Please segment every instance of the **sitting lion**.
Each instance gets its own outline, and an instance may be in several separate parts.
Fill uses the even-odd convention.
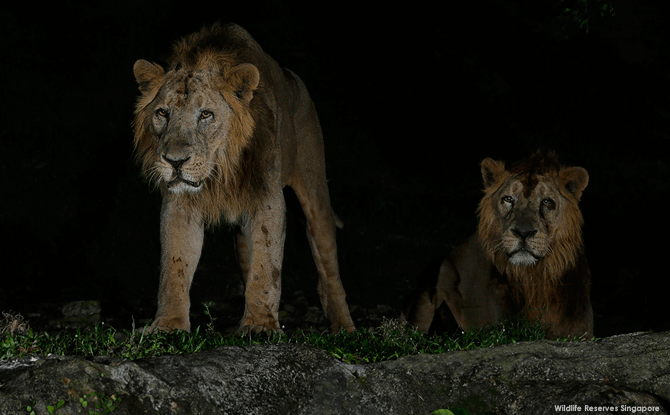
[[[281,272],[285,234],[285,204],[282,188],[287,185],[294,190],[306,215],[308,238],[319,273],[318,290],[324,311],[334,329],[354,330],[339,273],[334,230],[343,225],[331,208],[326,179],[322,133],[313,103],[302,80],[291,71],[282,68],[239,26],[217,24],[187,37],[176,44],[166,70],[156,64],[139,59],[133,67],[141,94],[136,107],[134,125],[136,153],[146,175],[159,186],[163,199],[160,230],[162,250],[157,315],[150,329],[189,329],[189,289],[201,254],[205,225],[216,225],[222,218],[240,227],[236,242],[245,288],[245,311],[239,326],[242,332],[279,331],[278,312],[281,288]]]
[[[442,262],[437,280],[417,297],[409,312],[408,320],[424,332],[434,331],[436,327],[455,327],[455,323],[465,330],[486,326],[515,315],[525,316],[532,321],[539,319],[547,331],[547,338],[593,335],[593,314],[590,299],[590,273],[585,256],[581,231],[583,220],[578,204],[582,193],[588,183],[588,174],[582,167],[563,167],[559,165],[554,154],[538,153],[506,170],[504,163],[487,158],[480,164],[486,192],[478,207],[478,232],[457,248]]]

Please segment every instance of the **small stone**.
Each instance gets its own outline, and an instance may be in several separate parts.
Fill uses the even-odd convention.
[[[99,301],[91,300],[89,301],[75,301],[68,303],[63,306],[62,311],[63,315],[67,317],[80,317],[93,315],[101,313],[101,307]]]

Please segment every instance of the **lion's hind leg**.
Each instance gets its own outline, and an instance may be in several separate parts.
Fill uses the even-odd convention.
[[[420,291],[412,300],[408,310],[402,313],[400,318],[401,322],[408,322],[424,333],[428,334],[429,332],[435,316],[436,308],[434,303],[435,297],[432,295],[430,290]]]
[[[337,256],[336,235],[336,227],[341,227],[342,223],[332,210],[324,176],[323,181],[310,189],[300,185],[292,186],[300,202],[307,220],[307,236],[317,269],[319,278],[317,288],[325,314],[332,324],[332,331],[337,331],[342,328],[349,332],[354,331],[354,325],[345,299],[346,295],[341,281]]]
[[[469,329],[471,325],[468,317],[464,299],[460,289],[461,281],[461,275],[457,266],[452,262],[452,258],[448,257],[443,262],[440,268],[436,286],[436,307],[441,307],[439,311],[436,309],[440,321],[439,323],[445,330],[454,331],[459,327],[464,330]]]
[[[462,314],[462,299],[458,290],[459,279],[457,271],[449,259],[431,262],[427,268],[420,277],[422,289],[412,300],[406,312],[407,316],[403,312],[402,319],[406,318],[408,322],[426,334],[455,333],[460,326],[456,316]]]
[[[336,242],[336,227],[342,227],[342,223],[332,210],[326,177],[323,138],[317,114],[304,84],[295,74],[290,73],[290,78],[295,81],[296,104],[292,123],[293,131],[286,130],[287,134],[294,135],[297,145],[294,166],[286,183],[293,189],[300,203],[307,220],[307,236],[319,275],[318,290],[324,312],[331,322],[333,332],[343,328],[350,333],[354,327],[345,298],[345,292],[340,278]]]

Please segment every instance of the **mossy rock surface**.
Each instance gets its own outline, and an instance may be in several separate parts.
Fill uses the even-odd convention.
[[[524,414],[555,413],[555,405],[574,404],[593,407],[618,407],[622,405],[659,408],[655,413],[667,413],[663,402],[670,402],[670,332],[617,336],[594,342],[561,342],[547,341],[525,342],[489,348],[432,355],[415,355],[377,364],[355,365],[342,363],[324,351],[302,344],[261,345],[245,347],[223,347],[189,355],[174,355],[131,361],[113,358],[47,357],[25,357],[4,362],[0,366],[0,413],[23,413],[28,405],[36,408],[36,413],[47,413],[46,407],[65,400],[59,413],[77,413],[83,396],[116,397],[113,414],[201,414],[224,413],[291,414],[425,414],[441,409],[455,408],[467,410],[469,414]]]

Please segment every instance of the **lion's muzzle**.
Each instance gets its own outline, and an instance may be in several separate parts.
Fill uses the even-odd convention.
[[[194,178],[191,175],[184,171],[183,167],[191,158],[190,156],[182,159],[174,160],[163,155],[162,159],[172,167],[172,171],[170,177],[165,179],[169,190],[175,193],[179,193],[185,191],[195,192],[199,191],[202,184],[202,181],[191,180]]]
[[[509,232],[513,235],[513,240],[510,249],[508,247],[508,257],[511,263],[518,265],[531,265],[533,264],[542,257],[541,250],[538,250],[537,241],[534,237],[538,234],[538,230],[528,226],[520,226],[511,228]]]

